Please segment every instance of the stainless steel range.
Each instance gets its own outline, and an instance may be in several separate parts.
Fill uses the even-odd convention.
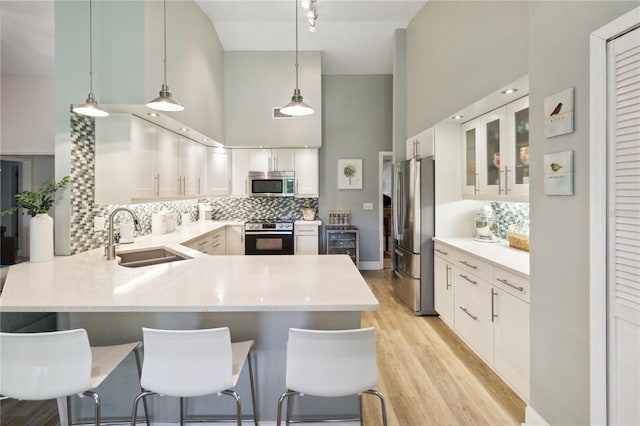
[[[256,221],[245,223],[245,255],[294,255],[294,248],[293,222],[289,221]]]

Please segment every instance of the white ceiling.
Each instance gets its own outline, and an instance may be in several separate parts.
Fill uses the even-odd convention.
[[[299,50],[322,50],[323,74],[391,74],[393,70],[393,40],[395,28],[406,28],[409,22],[424,5],[427,0],[317,0],[319,17],[317,21],[315,34],[309,32],[303,9],[299,7]],[[211,19],[225,50],[295,50],[295,0],[194,0]]]
[[[406,28],[409,22],[422,7],[427,0],[317,0],[319,16],[315,33],[309,33],[303,9],[299,8],[299,50],[321,50],[323,59],[323,74],[392,74],[393,33],[396,28]],[[294,0],[194,0],[212,21],[225,50],[295,50],[295,17]],[[53,74],[55,65],[54,50],[54,4],[52,0],[0,0],[1,70],[3,74]]]

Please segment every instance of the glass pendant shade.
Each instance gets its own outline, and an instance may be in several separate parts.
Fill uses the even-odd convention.
[[[107,112],[100,108],[97,102],[93,93],[89,93],[88,97],[84,104],[73,107],[72,111],[78,114],[94,117],[105,117],[109,115]]]
[[[303,98],[301,94],[300,89],[296,88],[294,91],[291,102],[290,102],[282,108],[280,110],[282,113],[293,116],[302,116],[309,115],[314,113],[314,109],[310,107],[305,103],[303,102]]]
[[[155,110],[166,111],[180,111],[184,110],[184,107],[172,98],[172,95],[167,85],[164,83],[158,97],[148,102],[146,105],[148,107]]]

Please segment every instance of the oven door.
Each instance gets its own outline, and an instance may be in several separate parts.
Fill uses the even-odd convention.
[[[292,232],[251,231],[245,231],[245,255],[294,255],[294,238]]]

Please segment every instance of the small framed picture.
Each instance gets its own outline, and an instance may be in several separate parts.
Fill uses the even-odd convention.
[[[544,133],[546,138],[550,138],[556,136],[574,132],[574,89],[570,88],[545,98],[544,103],[544,114],[545,120]]]
[[[338,189],[362,189],[362,159],[338,159]]]
[[[573,151],[564,151],[555,153],[545,154],[543,163],[544,165],[544,195],[574,195],[573,178],[574,173],[573,166]]]

